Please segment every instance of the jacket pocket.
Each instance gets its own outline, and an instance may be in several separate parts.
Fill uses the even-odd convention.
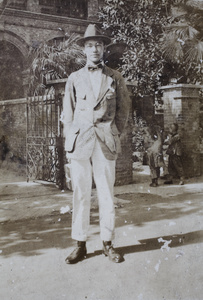
[[[107,136],[105,137],[106,143],[108,147],[111,151],[113,153],[117,153],[121,152],[121,146],[120,141],[119,134],[118,130],[116,126],[112,126],[111,129],[111,133],[107,139]]]
[[[78,95],[76,99],[76,109],[80,111],[82,111],[86,110],[87,106],[87,104],[86,95]]]
[[[116,99],[116,95],[114,94],[107,94],[106,97],[107,100],[112,100]]]
[[[119,135],[120,134],[115,124],[111,127],[111,131],[114,136],[117,135]]]
[[[66,151],[70,153],[74,152],[75,148],[76,141],[80,131],[81,130],[77,128],[73,128],[69,130],[71,131],[70,132],[67,137],[66,150]]]
[[[83,91],[77,91],[76,94],[76,99],[86,100],[86,93]]]
[[[107,91],[106,96],[107,100],[108,99],[116,98],[116,94],[115,89],[114,89],[110,87]]]

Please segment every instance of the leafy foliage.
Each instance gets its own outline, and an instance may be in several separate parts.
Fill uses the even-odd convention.
[[[134,120],[132,134],[132,144],[133,152],[135,151],[139,152],[143,152],[144,150],[144,138],[143,129],[148,125],[142,117],[134,117]]]
[[[164,59],[159,44],[159,40],[165,26],[170,23],[170,17],[168,14],[168,5],[165,5],[167,1],[157,0],[133,0],[135,1],[128,0],[124,1],[116,0],[106,0],[105,4],[100,13],[100,18],[105,29],[110,29],[114,42],[125,42],[128,47],[127,51],[123,54],[122,63],[123,75],[129,80],[137,82],[136,94],[141,96],[145,94],[153,94],[155,89],[161,84],[161,78],[165,60]]]
[[[42,43],[37,47],[31,49],[30,54],[31,67],[30,68],[30,75],[29,94],[33,96],[34,95],[42,95],[46,93],[49,93],[49,89],[47,87],[47,80],[54,80],[68,77],[69,74],[74,71],[83,66],[85,62],[85,58],[83,53],[80,47],[76,43],[78,37],[77,35],[73,35],[61,41],[52,40],[51,42],[46,42]]]
[[[166,27],[162,37],[160,45],[163,52],[165,58],[170,65],[170,69],[171,75],[177,78],[178,82],[193,83],[197,82],[202,83],[203,77],[203,11],[200,9],[191,6],[187,4],[187,1],[184,3],[179,4],[179,14],[174,16],[171,23],[171,27]]]
[[[202,61],[203,45],[202,36],[203,20],[202,11],[188,5],[186,0],[105,0],[105,4],[99,14],[104,28],[110,31],[112,36],[113,42],[125,42],[128,47],[122,58],[122,68],[123,74],[128,80],[137,82],[135,93],[140,96],[152,94],[161,85],[169,83],[171,77],[176,77],[181,78],[185,82],[192,82],[201,81],[202,71]],[[174,15],[174,7],[177,11],[181,8],[181,12],[178,16]]]

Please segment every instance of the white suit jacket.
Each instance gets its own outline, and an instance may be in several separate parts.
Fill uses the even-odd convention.
[[[95,138],[98,138],[103,152],[106,158],[111,160],[116,159],[117,155],[121,150],[120,141],[119,137],[124,128],[128,118],[130,103],[129,94],[123,78],[119,72],[104,66],[102,73],[102,82],[98,98],[96,99],[92,89],[87,67],[86,66],[78,71],[72,73],[68,78],[65,89],[65,94],[63,102],[63,116],[65,143],[65,148],[68,158],[71,158],[81,160],[90,158],[95,142]]]

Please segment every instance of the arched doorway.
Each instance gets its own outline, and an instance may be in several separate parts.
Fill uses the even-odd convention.
[[[23,68],[23,56],[21,52],[20,52],[18,48],[9,42],[2,40],[0,43],[0,63],[1,67],[0,78],[0,100],[16,99],[25,97],[24,96],[23,81],[23,74],[22,76]]]

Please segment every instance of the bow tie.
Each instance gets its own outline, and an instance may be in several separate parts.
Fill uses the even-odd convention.
[[[98,64],[93,66],[94,65],[88,65],[88,70],[90,71],[94,71],[100,69],[104,68],[103,67],[103,64],[101,63]]]

